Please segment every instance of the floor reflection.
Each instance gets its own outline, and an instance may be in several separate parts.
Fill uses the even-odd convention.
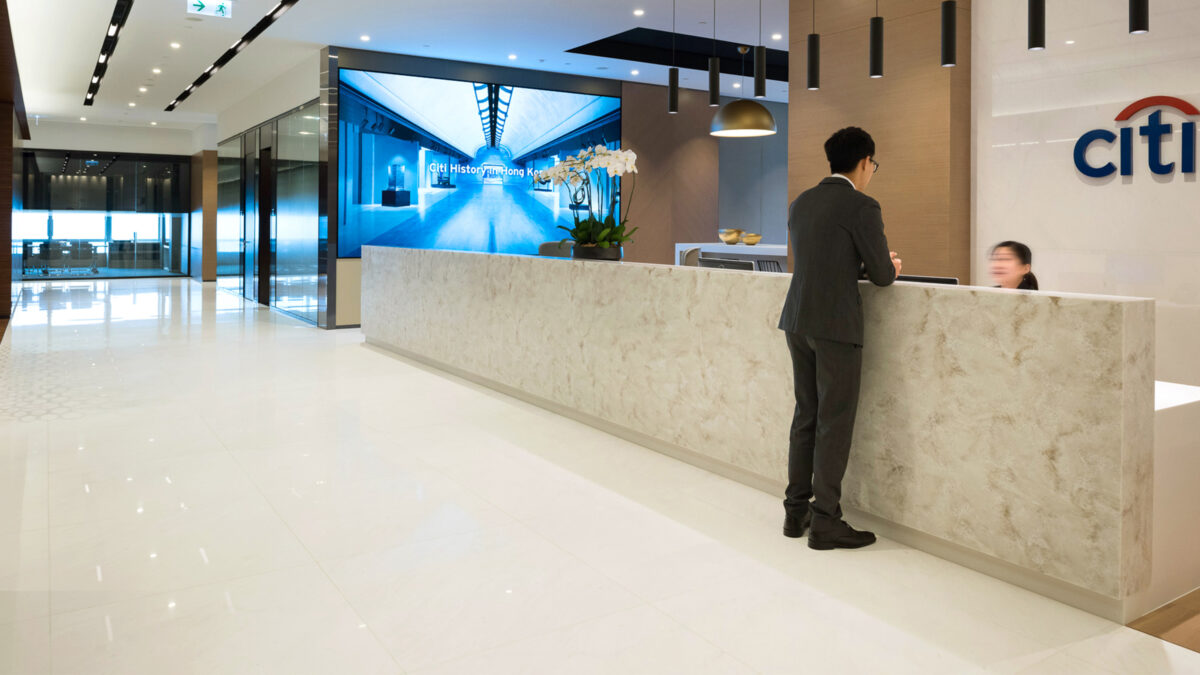
[[[16,284],[16,296],[11,322],[13,326],[73,326],[131,321],[158,320],[198,315],[206,311],[245,312],[245,303],[239,298],[215,292],[215,288],[185,279],[63,280],[27,281]]]
[[[320,308],[318,293],[321,278],[315,274],[289,274],[281,273],[276,275],[273,291],[274,295],[273,307],[314,324],[318,322]],[[215,283],[219,290],[239,296],[244,295],[244,279],[239,275],[219,276]]]

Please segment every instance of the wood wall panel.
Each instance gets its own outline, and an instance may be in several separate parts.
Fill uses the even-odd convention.
[[[905,261],[905,273],[970,278],[970,2],[960,0],[958,18],[958,68],[943,68],[940,64],[941,0],[892,0],[879,6],[885,21],[884,78],[868,78],[868,21],[876,9],[873,1],[818,2],[816,31],[821,34],[821,90],[809,92],[806,87],[807,56],[806,39],[812,28],[811,0],[792,0],[791,9],[789,140],[789,192],[792,199],[830,173],[823,149],[824,142],[837,128],[861,126],[874,136],[881,169],[867,191],[882,204],[889,242]]]
[[[631,181],[625,181],[622,190],[623,201],[629,205],[630,225],[640,228],[624,252],[626,261],[674,264],[674,243],[688,241],[715,241],[718,227],[718,189],[719,171],[717,139],[708,134],[714,109],[707,107],[707,93],[684,89],[680,90],[680,112],[673,116],[666,112],[667,91],[665,87],[624,82],[622,90],[622,146],[638,153],[638,172],[634,194],[630,203]]]

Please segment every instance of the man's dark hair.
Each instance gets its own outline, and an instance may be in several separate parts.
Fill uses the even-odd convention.
[[[825,151],[832,173],[844,173],[853,171],[860,161],[875,155],[875,144],[871,136],[861,128],[855,127],[847,127],[836,132],[825,142]]]

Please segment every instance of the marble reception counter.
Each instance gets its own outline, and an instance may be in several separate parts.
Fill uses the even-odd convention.
[[[1150,585],[1154,423],[1154,303],[1150,300],[898,283],[885,289],[863,284],[867,329],[859,420],[843,500],[854,523],[1116,620],[1124,620],[1125,601]],[[782,274],[376,247],[363,248],[362,328],[369,343],[486,384],[782,497],[793,398],[788,350],[776,325],[790,276]]]

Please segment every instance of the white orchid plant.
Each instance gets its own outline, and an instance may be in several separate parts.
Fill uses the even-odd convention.
[[[552,183],[555,187],[565,186],[573,206],[574,228],[559,226],[571,236],[563,241],[573,241],[578,246],[607,248],[618,247],[630,241],[637,228],[626,231],[628,203],[621,204],[621,217],[619,221],[616,214],[618,202],[618,178],[628,174],[637,174],[636,155],[632,150],[612,150],[603,145],[597,145],[593,148],[587,148],[547,169],[534,172],[533,179],[536,184]],[[579,214],[585,209],[588,216],[581,218]],[[633,190],[631,186],[630,201]]]

